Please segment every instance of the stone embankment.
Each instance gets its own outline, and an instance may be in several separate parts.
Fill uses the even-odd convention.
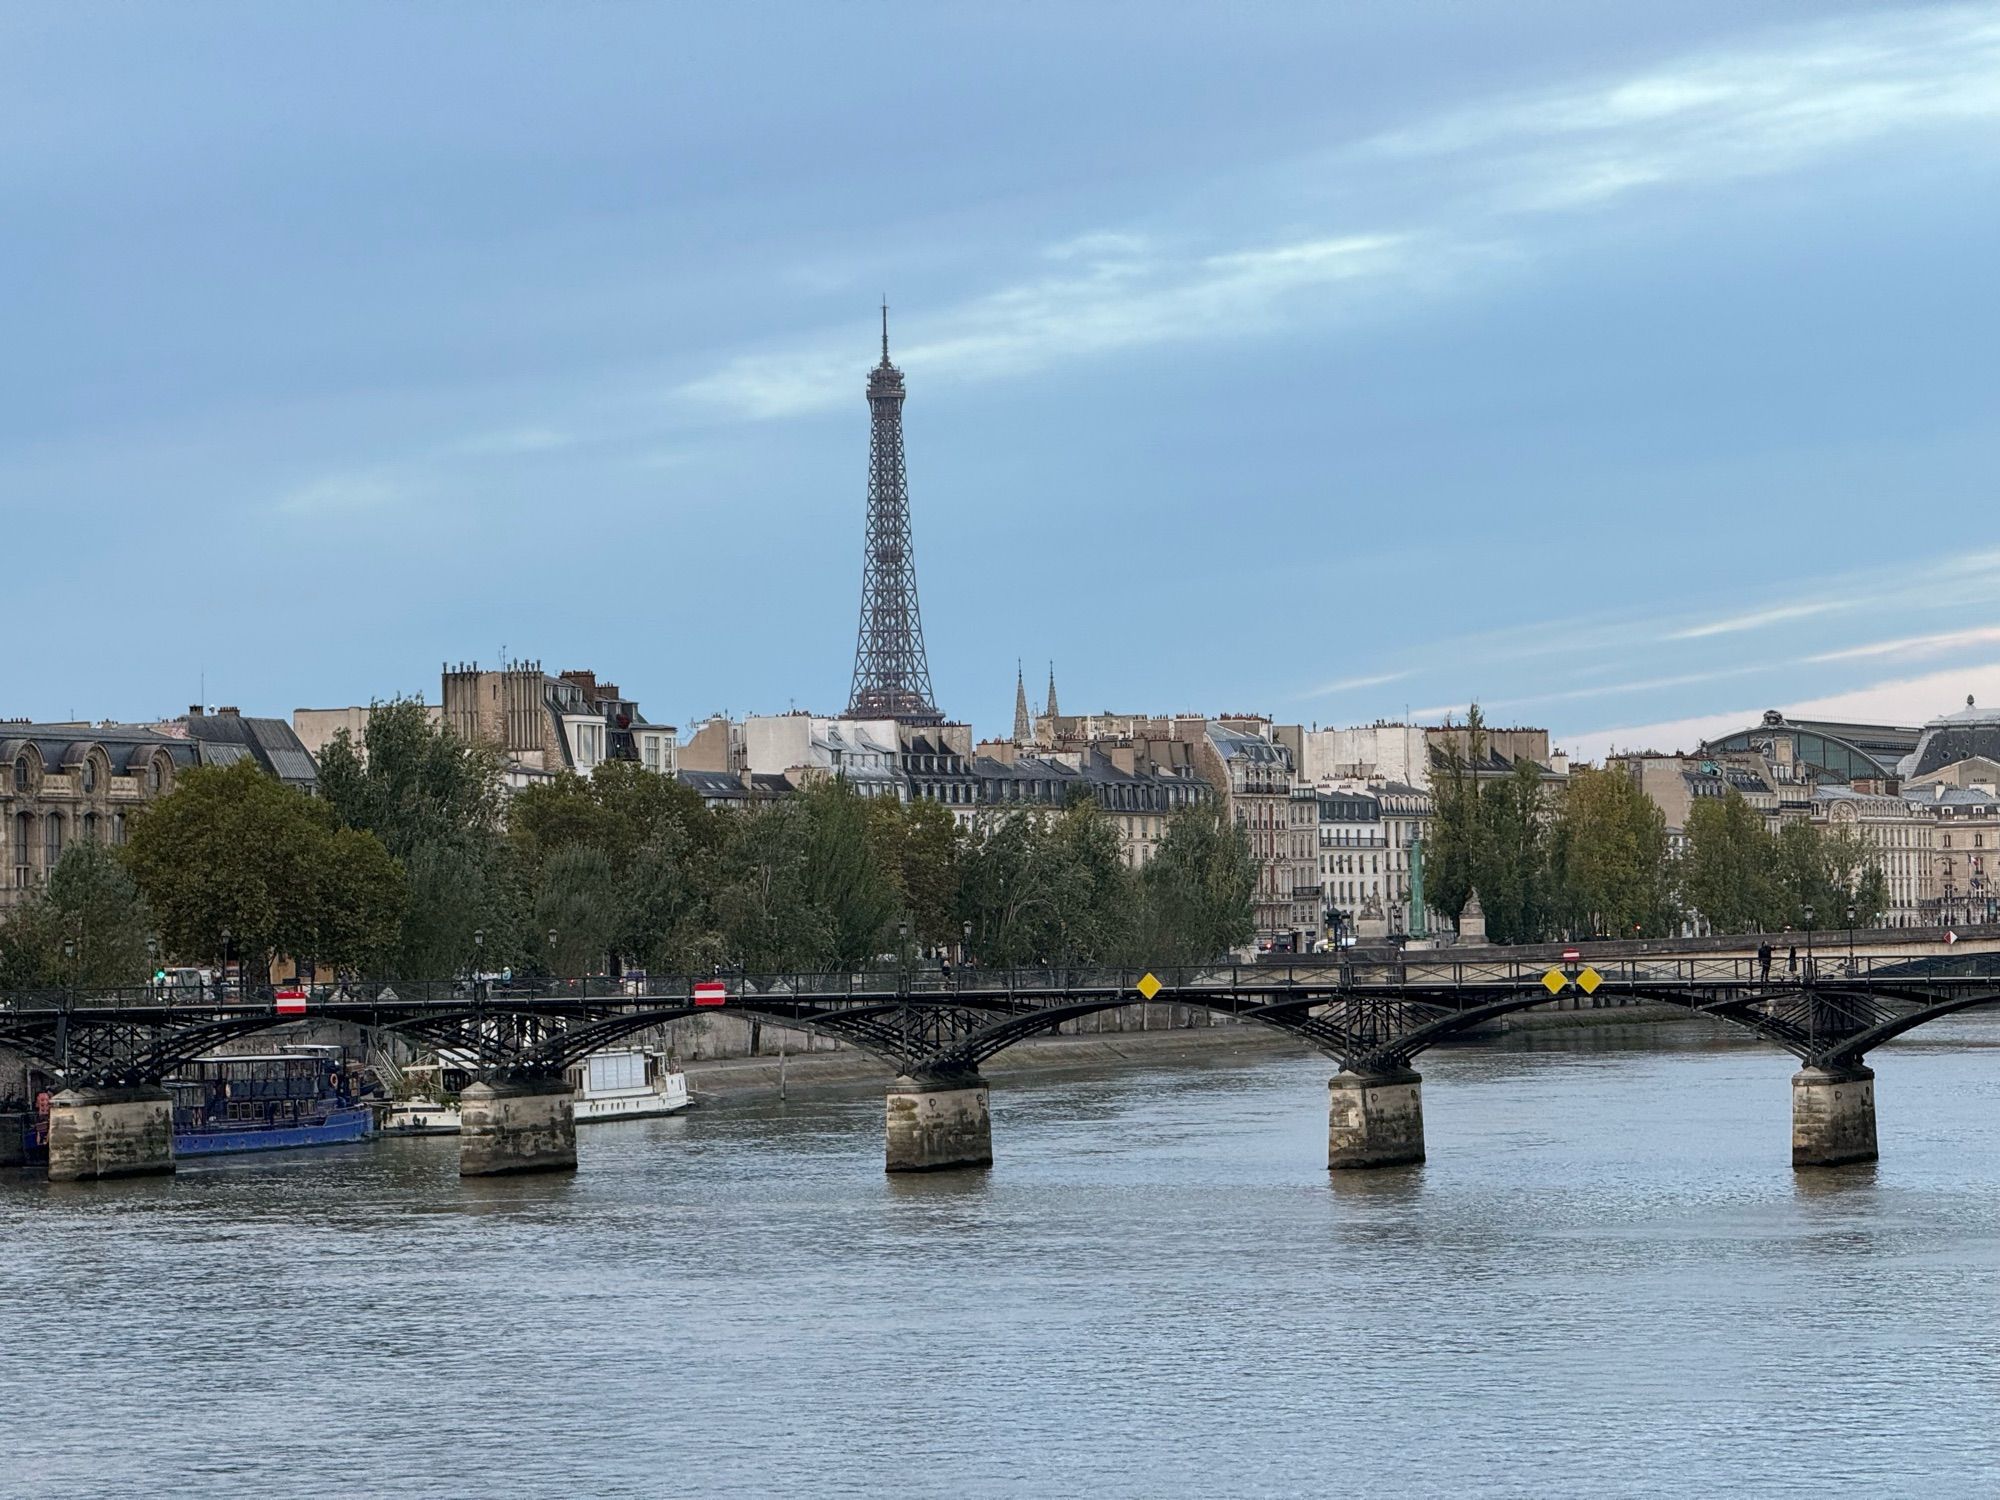
[[[1231,1057],[1298,1055],[1305,1044],[1272,1029],[1176,1007],[1157,1005],[1093,1017],[1076,1029],[1019,1043],[981,1065],[988,1080],[1019,1080],[1062,1071],[1099,1071],[1113,1066],[1224,1062]],[[887,1082],[889,1066],[849,1047],[770,1025],[757,1026],[756,1053],[751,1051],[751,1024],[733,1016],[674,1022],[645,1044],[675,1050],[698,1101],[737,1102],[784,1093],[790,1096],[842,1092]],[[1481,1033],[1644,1024],[1687,1019],[1685,1009],[1650,1002],[1570,1010],[1553,1003],[1503,1019]]]

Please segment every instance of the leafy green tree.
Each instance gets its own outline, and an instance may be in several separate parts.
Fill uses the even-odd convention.
[[[841,777],[811,781],[790,799],[794,813],[803,826],[802,879],[806,902],[823,914],[832,942],[830,960],[840,966],[862,964],[885,949],[901,906],[899,890],[882,865],[870,836],[869,804]]]
[[[758,973],[809,972],[830,965],[837,944],[832,916],[812,898],[806,882],[806,849],[811,834],[804,813],[793,801],[748,809],[731,819],[719,861],[714,905],[725,962]]]
[[[434,724],[421,700],[399,699],[373,705],[359,746],[344,728],[319,756],[319,790],[341,824],[374,833],[395,858],[407,858],[416,848],[463,842],[471,834],[490,833],[499,827],[504,796],[501,755],[493,746],[465,741],[444,724]]]
[[[869,840],[877,863],[894,886],[900,909],[908,914],[913,938],[919,945],[948,946],[961,941],[960,891],[961,869],[966,840],[950,810],[937,802],[919,799],[906,804],[889,798],[877,798],[867,803]]]
[[[573,842],[555,850],[541,867],[533,910],[536,927],[555,934],[551,962],[556,973],[570,976],[606,973],[621,921],[619,890],[611,859],[601,848]]]
[[[981,963],[1000,965],[1109,961],[1127,954],[1133,946],[1139,886],[1124,861],[1118,834],[1094,803],[1085,799],[1052,817],[1016,811],[981,829],[966,852],[962,868],[961,911],[973,927],[973,951]]]
[[[1775,867],[1775,850],[1760,815],[1733,788],[1721,799],[1701,798],[1689,810],[1685,828],[1686,848],[1681,864],[1681,885],[1686,902],[1718,932],[1747,932],[1773,925],[1770,917],[1782,909]]]
[[[0,924],[0,988],[49,988],[75,986],[83,992],[140,984],[148,978],[151,916],[131,877],[109,848],[89,841],[68,845],[45,887],[33,893]]]
[[[223,960],[225,929],[248,974],[262,974],[276,955],[338,967],[361,967],[379,960],[396,941],[405,895],[401,871],[374,833],[337,826],[330,804],[282,784],[247,760],[228,767],[197,767],[180,775],[173,791],[134,816],[124,861],[157,918],[166,948],[179,957],[213,963]]]
[[[1213,960],[1248,943],[1254,935],[1253,905],[1256,875],[1246,830],[1229,818],[1219,804],[1210,801],[1174,814],[1140,880],[1142,898],[1141,937],[1135,956],[1140,963],[1187,964]]]
[[[635,855],[621,887],[623,921],[617,944],[641,966],[654,974],[702,974],[724,959],[723,943],[712,913],[716,858],[712,852],[697,848],[683,828],[664,827]]]
[[[372,707],[359,744],[343,729],[320,755],[320,792],[343,826],[374,834],[404,868],[407,896],[399,932],[382,962],[393,973],[413,978],[442,977],[463,971],[473,960],[475,931],[484,935],[487,964],[515,962],[537,950],[525,941],[515,914],[522,905],[500,831],[504,796],[502,757],[493,746],[467,741],[432,718],[420,700],[398,699]]]
[[[1557,873],[1557,907],[1562,925],[1572,936],[1662,934],[1675,926],[1668,838],[1663,813],[1629,776],[1583,765],[1571,773],[1560,817],[1553,831],[1553,859]]]
[[[1468,710],[1465,751],[1460,749],[1456,737],[1448,737],[1432,775],[1433,816],[1425,840],[1426,897],[1428,904],[1455,922],[1466,905],[1483,870],[1487,829],[1474,767],[1485,758],[1484,720],[1477,703]]]

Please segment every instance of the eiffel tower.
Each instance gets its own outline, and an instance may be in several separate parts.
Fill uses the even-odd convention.
[[[889,361],[886,302],[882,312],[882,359],[869,375],[867,390],[871,421],[867,530],[858,637],[848,717],[929,725],[943,722],[944,715],[934,706],[919,612],[900,412],[906,395],[903,373]]]

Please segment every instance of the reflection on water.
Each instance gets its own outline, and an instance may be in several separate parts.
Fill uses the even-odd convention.
[[[461,1181],[451,1140],[393,1140],[299,1156],[202,1162],[169,1182],[0,1188],[2,1492],[349,1494],[1296,1495],[1366,1487],[1413,1495],[1991,1493],[2000,1481],[1996,1296],[2000,1282],[2000,1018],[1946,1022],[1877,1055],[1881,1164],[1802,1176],[1788,1169],[1790,1059],[1699,1023],[1520,1034],[1423,1059],[1430,1161],[1418,1168],[1328,1178],[1324,1059],[1286,1055],[996,1085],[993,1172],[889,1178],[880,1171],[881,1096],[870,1092],[589,1128],[577,1176]]]

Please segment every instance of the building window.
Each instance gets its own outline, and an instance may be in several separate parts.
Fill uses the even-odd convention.
[[[24,753],[17,757],[13,767],[13,783],[16,792],[27,792],[30,788],[30,773],[28,756]]]
[[[45,815],[44,824],[45,837],[44,848],[44,872],[53,872],[60,860],[63,849],[63,819],[60,813],[51,812]]]
[[[14,884],[17,889],[27,889],[31,879],[31,859],[34,836],[34,814],[22,811],[14,818]]]
[[[122,811],[117,811],[112,816],[111,828],[112,844],[122,847],[126,842],[126,814]]]
[[[98,785],[97,769],[94,759],[86,757],[81,767],[81,789],[86,794],[94,792]]]
[[[81,827],[81,833],[85,842],[96,843],[100,841],[100,821],[97,813],[91,812],[83,815]]]

